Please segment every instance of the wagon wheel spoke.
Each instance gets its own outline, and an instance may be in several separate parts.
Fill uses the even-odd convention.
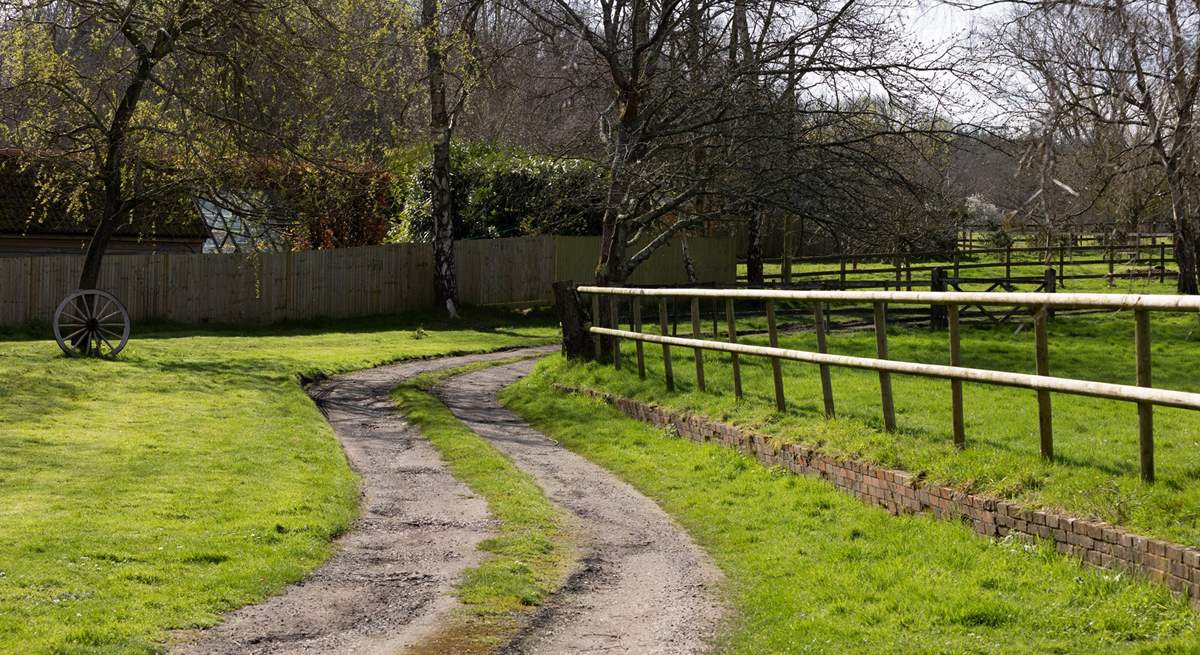
[[[99,309],[93,313],[92,318],[98,320],[104,320],[98,317],[102,316],[111,306],[112,302],[106,299],[103,308]]]
[[[116,349],[102,334],[98,333],[97,336],[98,340],[101,341],[108,346],[110,353],[116,350]],[[98,353],[99,351],[99,345],[98,347]]]
[[[123,314],[119,308],[118,310],[108,313],[102,316],[96,320],[102,323],[106,321],[110,318],[114,316],[120,316]]]
[[[70,342],[77,336],[81,333],[86,331],[88,329],[85,327],[80,327],[79,329],[64,337],[64,341]]]

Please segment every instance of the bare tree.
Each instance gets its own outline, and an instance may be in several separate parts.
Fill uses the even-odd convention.
[[[1039,163],[1042,174],[1040,208],[1048,230],[1057,222],[1062,203],[1053,202],[1052,195],[1069,196],[1089,207],[1102,193],[1082,194],[1056,175],[1063,153],[1104,153],[1097,167],[1107,171],[1094,185],[1103,189],[1128,176],[1142,176],[1147,161],[1153,161],[1167,190],[1175,238],[1175,257],[1180,270],[1178,289],[1182,294],[1200,292],[1197,264],[1200,242],[1200,169],[1197,165],[1195,112],[1200,88],[1200,53],[1196,37],[1200,24],[1200,3],[1171,0],[1112,0],[1084,3],[1073,0],[1016,5],[993,32],[990,42],[1000,45],[994,62],[1017,72],[1006,76],[1004,87],[1015,104],[1026,107],[1041,134]]]

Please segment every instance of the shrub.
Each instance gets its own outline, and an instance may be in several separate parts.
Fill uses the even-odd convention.
[[[451,151],[452,173],[451,180],[456,239],[492,238],[538,234],[586,235],[599,233],[603,211],[604,175],[601,168],[589,162],[561,159],[529,153],[515,148],[483,143],[453,144]],[[392,163],[394,197],[398,205],[397,218],[389,237],[389,241],[432,241],[430,154],[426,147],[395,153]]]

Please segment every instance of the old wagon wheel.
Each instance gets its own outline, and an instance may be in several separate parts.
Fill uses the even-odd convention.
[[[59,347],[69,356],[114,357],[126,346],[130,332],[130,320],[128,312],[121,302],[109,293],[98,290],[77,290],[66,297],[57,308],[53,320],[54,335]]]

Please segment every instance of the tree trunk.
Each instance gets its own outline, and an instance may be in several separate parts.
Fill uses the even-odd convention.
[[[422,0],[422,15],[425,32],[430,105],[430,136],[432,148],[431,183],[431,204],[433,223],[433,246],[436,302],[445,306],[451,318],[457,318],[457,288],[454,255],[450,148],[452,132],[449,114],[446,103],[446,85],[440,38],[441,33],[437,0]]]
[[[747,264],[747,282],[750,287],[760,287],[764,285],[764,270],[762,240],[762,222],[763,212],[755,211],[749,223],[748,236],[748,244],[746,260]]]
[[[565,357],[573,359],[590,359],[595,355],[592,340],[585,327],[584,312],[575,289],[575,283],[571,281],[558,281],[552,284],[556,308],[560,319],[563,335],[562,352]]]
[[[1177,290],[1179,294],[1193,295],[1200,294],[1200,273],[1197,269],[1197,257],[1200,252],[1200,243],[1194,230],[1187,220],[1183,219],[1175,222],[1174,235],[1175,239],[1174,256],[1178,269]]]
[[[681,233],[680,238],[681,248],[686,277],[689,284],[694,285],[698,282],[698,278],[693,257],[690,252],[687,235]]]
[[[87,247],[77,289],[95,289],[98,284],[102,260],[112,236],[128,210],[124,199],[123,170],[128,127],[136,108],[145,85],[157,60],[152,57],[153,53],[143,52],[129,84],[122,95],[121,103],[116,107],[106,137],[106,150],[101,175],[104,192],[104,201],[100,219]]]
[[[1160,150],[1159,154],[1163,161],[1167,176],[1167,184],[1170,196],[1172,215],[1173,233],[1175,242],[1174,257],[1178,268],[1177,291],[1181,294],[1193,295],[1200,293],[1198,289],[1197,250],[1200,240],[1189,203],[1183,174],[1177,162],[1165,156],[1165,150]]]
[[[119,201],[114,209],[110,209],[108,201],[101,219],[87,245],[84,261],[77,289],[96,289],[98,286],[102,260],[109,242],[119,223],[121,203]]]

